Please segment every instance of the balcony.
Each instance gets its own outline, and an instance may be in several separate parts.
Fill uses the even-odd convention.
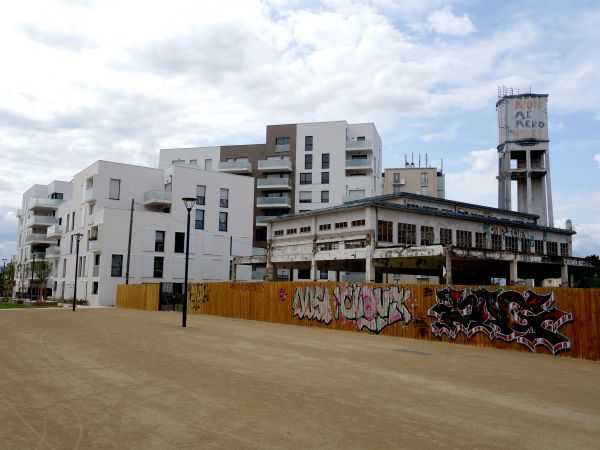
[[[27,223],[27,227],[40,226],[48,226],[53,225],[58,223],[58,218],[53,216],[33,215],[28,218]]]
[[[16,213],[16,217],[20,218],[22,215],[22,211],[21,209],[17,209]]]
[[[144,206],[170,206],[172,202],[172,192],[163,190],[152,190],[144,193]]]
[[[360,150],[364,151],[367,150],[371,150],[372,152],[373,146],[372,141],[370,140],[360,140],[358,141],[346,141],[346,150],[349,151],[356,150]]]
[[[88,214],[86,218],[86,225],[94,225],[95,221],[95,215],[93,214]]]
[[[39,198],[31,198],[28,204],[28,208],[32,210],[47,211],[53,210],[57,208],[61,204],[65,201],[61,199]]]
[[[47,230],[46,235],[48,237],[60,237],[62,233],[62,229],[61,225],[55,224],[50,226]]]
[[[291,208],[291,198],[288,196],[282,196],[280,197],[259,197],[255,200],[257,200],[257,207],[262,208]]]
[[[252,165],[250,161],[227,161],[225,162],[220,162],[217,169],[221,172],[226,172],[236,174],[252,174]]]
[[[90,238],[89,242],[88,240],[88,245],[89,251],[94,252],[99,252],[99,243],[97,239],[94,239]]]
[[[57,239],[48,237],[46,234],[41,234],[33,233],[35,234],[30,234],[26,236],[25,241],[28,244],[34,245],[37,244],[50,244],[57,245],[58,242]]]
[[[349,194],[351,195],[346,195],[342,197],[343,204],[344,203],[359,200],[361,200],[365,198],[365,195],[363,194]]]
[[[289,152],[290,150],[290,144],[279,144],[275,145],[275,152]]]
[[[265,172],[292,172],[292,161],[289,159],[274,159],[272,160],[258,160],[258,170]]]
[[[345,164],[346,170],[372,170],[372,159],[368,158],[364,159],[346,159]]]
[[[92,268],[92,277],[99,277],[100,267],[100,265],[94,265]]]
[[[56,258],[60,257],[61,251],[60,252],[60,247],[56,246],[51,246],[47,248],[46,247],[45,256],[46,259],[51,258]]]
[[[92,188],[86,189],[84,195],[84,202],[88,202],[95,201],[96,199],[93,187]]]
[[[267,225],[266,221],[270,219],[272,219],[277,217],[279,216],[256,216],[255,222],[255,226],[262,226],[266,227]]]
[[[399,179],[394,179],[392,183],[393,186],[402,186],[406,184],[406,179],[404,178],[397,178]]]
[[[292,182],[291,178],[286,177],[284,178],[267,178],[257,179],[257,189],[270,190],[291,190],[292,186]]]
[[[33,253],[32,254],[32,260],[34,259],[37,261],[42,261],[46,259],[46,253],[44,252],[35,252]]]

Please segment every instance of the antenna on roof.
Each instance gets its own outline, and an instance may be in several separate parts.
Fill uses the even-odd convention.
[[[443,158],[441,158],[441,167],[440,172],[444,173],[443,172]]]
[[[425,153],[425,167],[429,167],[428,164],[428,155],[429,154]]]
[[[421,157],[420,152],[418,156],[419,166],[417,167],[421,167]]]

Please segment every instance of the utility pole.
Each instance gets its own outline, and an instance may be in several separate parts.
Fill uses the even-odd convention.
[[[133,214],[134,210],[134,201],[133,197],[131,201],[130,218],[129,228],[128,247],[127,255],[126,268],[126,284],[129,284],[129,279],[130,257],[131,248],[132,234]]]

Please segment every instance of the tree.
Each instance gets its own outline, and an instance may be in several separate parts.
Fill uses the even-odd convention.
[[[53,264],[46,261],[39,261],[34,264],[34,277],[38,279],[38,291],[42,290],[41,291],[41,297],[44,301],[45,293],[45,285],[48,279],[53,271]]]
[[[6,297],[11,297],[14,284],[15,272],[15,264],[11,261],[3,268],[2,277],[2,285],[1,296]]]
[[[23,298],[23,292],[25,287],[25,283],[29,276],[30,270],[30,265],[26,259],[22,262],[17,264],[17,276],[20,282],[19,293],[21,294],[21,298]]]

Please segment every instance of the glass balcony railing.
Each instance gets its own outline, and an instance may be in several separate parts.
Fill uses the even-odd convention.
[[[170,204],[172,199],[172,192],[163,190],[153,190],[144,193],[144,204],[155,203]]]
[[[35,234],[30,234],[25,237],[25,242],[28,243],[46,243],[55,244],[57,243],[57,239],[48,237],[46,234],[42,234],[34,233]]]
[[[44,252],[35,252],[33,253],[32,254],[32,259],[36,259],[34,260],[39,261],[46,259],[46,253]]]
[[[291,208],[291,198],[287,196],[280,197],[257,197],[257,207],[280,207]]]
[[[348,169],[371,169],[372,167],[372,160],[370,159],[347,159],[345,163],[345,167]]]
[[[45,256],[46,258],[59,257],[61,252],[60,249],[60,247],[56,246],[52,246],[47,248],[46,247]]]
[[[272,160],[262,160],[258,161],[258,170],[263,170],[263,171],[267,170],[274,171],[292,171],[292,161],[289,159],[274,159]]]
[[[290,144],[278,144],[276,145],[275,146],[275,151],[278,152],[289,152],[290,150]]]
[[[346,149],[348,150],[361,149],[372,149],[373,145],[371,140],[361,140],[357,141],[346,141]]]
[[[52,209],[56,208],[65,201],[61,199],[39,198],[33,198],[29,200],[28,208],[31,209],[39,208]]]
[[[62,226],[57,224],[53,224],[55,225],[51,225],[47,230],[47,234],[46,232],[47,237],[53,237],[60,236],[62,233]]]
[[[89,188],[88,190],[87,188],[84,194],[84,202],[87,202],[92,200],[95,199],[94,190],[93,188]]]
[[[219,171],[230,172],[238,172],[238,173],[242,172],[251,173],[252,171],[252,165],[250,161],[228,161],[224,162],[220,162],[218,168]]]
[[[272,189],[276,188],[285,189],[291,189],[292,185],[291,179],[286,177],[287,178],[261,178],[257,179],[257,188],[267,189],[271,188]]]
[[[99,246],[99,244],[98,240],[91,240],[91,238],[88,242],[88,245],[89,251],[94,251],[98,250]]]
[[[30,226],[42,226],[53,225],[58,223],[58,218],[53,216],[31,215],[27,222],[29,227]]]

